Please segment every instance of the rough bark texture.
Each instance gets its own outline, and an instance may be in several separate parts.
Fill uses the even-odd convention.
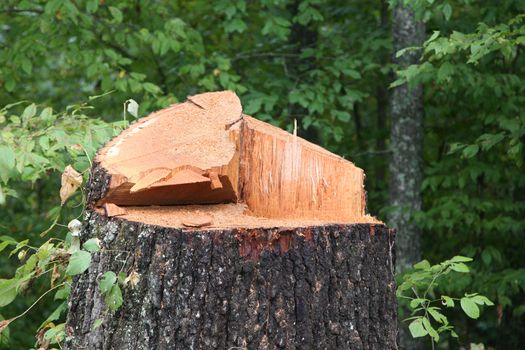
[[[406,84],[393,89],[391,101],[392,127],[390,140],[391,144],[392,156],[390,166],[390,195],[392,207],[398,208],[389,216],[389,225],[398,228],[397,255],[397,267],[399,272],[404,270],[420,259],[420,233],[416,226],[410,219],[410,213],[421,209],[422,150],[423,124],[423,86],[408,87]],[[424,38],[424,25],[415,19],[413,11],[407,7],[397,6],[393,13],[393,21],[392,26],[394,42],[394,52],[406,47],[422,45]],[[420,51],[409,51],[394,60],[401,68],[418,63]]]
[[[67,345],[68,349],[396,349],[397,321],[393,264],[393,232],[383,225],[363,224],[325,226],[289,229],[268,229],[188,230],[155,226],[107,217],[88,210],[82,238],[99,237],[104,249],[94,255],[90,269],[74,281],[66,329],[70,337]],[[124,305],[114,314],[108,312],[97,286],[102,274],[108,270],[139,273],[140,278],[137,286],[123,288]],[[99,328],[93,329],[94,322],[101,317],[105,321]]]
[[[392,123],[390,140],[392,155],[390,165],[390,203],[395,210],[390,213],[388,220],[390,226],[398,228],[396,271],[401,272],[410,267],[416,262],[420,260],[420,232],[416,225],[411,219],[411,214],[421,209],[422,153],[423,143],[423,89],[421,85],[410,87],[405,84],[394,89],[391,98],[391,105]],[[413,10],[400,4],[394,8],[392,22],[392,31],[394,43],[394,61],[401,68],[418,63],[421,52],[417,50],[405,52],[401,57],[395,57],[395,53],[402,48],[422,45],[424,40],[425,32],[424,24],[416,19]],[[402,349],[421,349],[421,343],[412,339],[406,327],[401,327],[400,332]]]

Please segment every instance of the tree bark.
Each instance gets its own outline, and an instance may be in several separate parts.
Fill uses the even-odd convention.
[[[393,209],[389,216],[388,221],[391,226],[398,228],[396,271],[402,272],[421,259],[420,231],[410,216],[415,212],[420,210],[422,201],[421,197],[423,136],[423,88],[420,84],[411,88],[406,84],[393,88],[391,100],[392,125],[391,129],[390,146],[392,153],[390,164],[390,202]],[[402,56],[396,57],[395,53],[402,48],[413,46],[422,46],[425,34],[424,24],[416,19],[414,12],[410,7],[399,4],[393,9],[392,32],[394,44],[393,61],[402,69],[419,62],[421,52],[417,50],[405,52]],[[400,327],[401,347],[405,349],[421,349],[421,343],[412,339],[406,327]]]
[[[406,84],[393,89],[391,101],[392,125],[390,142],[392,153],[390,165],[390,197],[391,205],[396,208],[389,217],[389,223],[393,226],[398,228],[399,235],[397,244],[398,250],[397,271],[401,272],[420,259],[420,233],[417,227],[411,219],[410,214],[421,209],[422,154],[423,146],[423,89],[421,85],[410,87]],[[393,25],[394,53],[401,49],[410,46],[421,46],[424,39],[424,24],[416,20],[413,12],[410,8],[399,5],[394,9],[393,18]],[[394,61],[401,69],[419,62],[420,51],[409,51],[396,59],[394,54]]]
[[[67,326],[69,349],[396,349],[397,318],[393,269],[393,232],[383,225],[369,224],[335,225],[289,229],[265,229],[193,230],[162,227],[107,217],[89,209],[83,230],[82,238],[97,237],[102,243],[102,251],[95,254],[90,269],[75,280],[71,293]],[[107,270],[138,274],[140,282],[134,287],[123,288],[124,305],[115,314],[109,313],[96,284],[102,274]],[[92,328],[97,319],[105,320],[99,328]]]

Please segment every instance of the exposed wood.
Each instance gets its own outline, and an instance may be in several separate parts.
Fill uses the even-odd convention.
[[[107,217],[121,216],[126,214],[126,210],[112,203],[105,203],[103,207],[104,208],[104,212]]]
[[[350,162],[300,138],[256,119],[245,116],[242,133],[244,153],[241,158],[241,168],[240,179],[243,199],[252,213],[259,216],[274,218],[316,218],[333,222],[363,222],[365,216],[364,209],[364,172]]]
[[[245,203],[248,214],[267,218],[298,219],[314,218],[328,222],[369,222],[373,220],[364,213],[365,205],[363,183],[365,173],[350,162],[294,135],[251,117],[242,114],[240,100],[232,91],[199,94],[188,98],[187,102],[174,105],[140,120],[106,145],[97,155],[96,163],[108,177],[105,193],[99,193],[97,198],[89,198],[98,206],[108,202],[125,206]]]

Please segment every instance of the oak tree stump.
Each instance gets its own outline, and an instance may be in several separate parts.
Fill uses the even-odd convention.
[[[233,92],[225,91],[191,96],[186,103],[177,104],[139,120],[97,152],[88,187],[88,204],[81,239],[98,237],[103,249],[94,255],[90,269],[75,279],[70,298],[66,329],[68,336],[67,347],[71,349],[396,349],[397,330],[395,288],[393,275],[394,233],[373,217],[365,214],[364,172],[350,162],[283,130],[243,114],[239,99]],[[117,312],[109,312],[97,284],[106,271],[123,272],[134,281],[123,285],[123,305]]]

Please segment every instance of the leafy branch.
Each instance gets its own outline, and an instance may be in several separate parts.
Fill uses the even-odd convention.
[[[487,298],[477,293],[466,294],[460,298],[454,298],[446,295],[436,296],[435,290],[440,279],[451,272],[464,273],[469,273],[471,269],[465,264],[474,260],[468,257],[460,256],[455,256],[436,265],[431,265],[426,259],[414,265],[414,270],[407,272],[402,276],[403,282],[398,286],[397,293],[398,298],[407,300],[412,316],[403,321],[410,321],[409,328],[411,335],[415,338],[429,336],[433,350],[440,339],[440,334],[448,332],[453,337],[459,337],[443,312],[441,307],[454,308],[458,300],[462,310],[470,318],[476,319],[481,315],[479,306],[484,305],[490,306],[495,305]]]

